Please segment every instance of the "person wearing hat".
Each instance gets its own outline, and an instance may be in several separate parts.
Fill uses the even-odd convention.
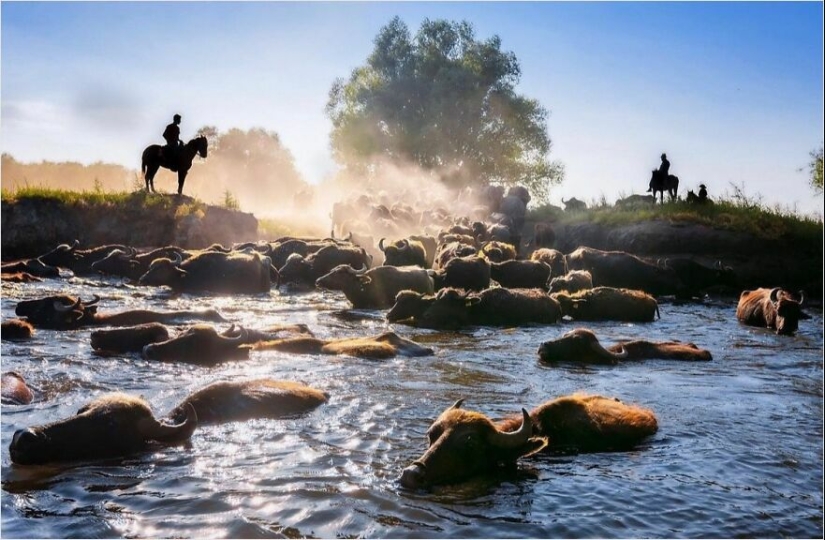
[[[707,199],[707,190],[705,185],[700,183],[699,187],[699,191],[698,196],[699,202],[705,202]]]
[[[181,117],[178,113],[173,116],[173,122],[167,125],[162,135],[167,143],[163,150],[165,155],[170,163],[174,163],[177,157],[178,151],[180,144],[180,130],[179,125],[181,121]]]

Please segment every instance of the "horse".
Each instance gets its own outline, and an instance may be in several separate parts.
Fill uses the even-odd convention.
[[[145,179],[147,192],[155,192],[153,180],[160,166],[178,172],[178,195],[182,194],[184,182],[195,155],[199,155],[203,158],[207,158],[207,140],[205,136],[199,136],[189,141],[179,149],[173,164],[163,153],[161,145],[150,145],[142,152],[142,169]]]
[[[664,191],[667,190],[672,201],[676,199],[679,181],[678,177],[674,175],[668,175],[666,179],[662,179],[660,171],[655,168],[652,172],[649,188],[647,192],[652,192],[655,200],[656,194],[658,191],[660,194],[660,200],[663,205],[664,201]]]

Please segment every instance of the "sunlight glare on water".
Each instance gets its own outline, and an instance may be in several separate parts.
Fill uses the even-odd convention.
[[[36,390],[37,401],[24,407],[2,406],[2,537],[446,537],[822,537],[823,318],[817,309],[792,338],[737,324],[734,300],[682,305],[661,304],[661,320],[649,324],[589,323],[510,329],[478,328],[457,332],[438,332],[388,324],[378,311],[350,311],[342,295],[329,292],[281,293],[243,297],[171,295],[162,289],[127,287],[114,280],[74,279],[25,285],[3,284],[2,316],[10,319],[19,300],[59,293],[101,296],[100,310],[217,308],[230,322],[215,324],[221,332],[233,323],[252,328],[303,322],[320,338],[361,336],[391,330],[435,349],[433,357],[374,360],[253,350],[249,359],[207,367],[142,360],[139,355],[97,356],[89,348],[89,329],[69,332],[39,330],[31,342],[2,342],[3,371],[19,370]],[[191,392],[211,382],[259,377],[300,381],[330,393],[330,402],[303,416],[198,427],[189,444],[117,460],[57,467],[13,467],[7,449],[15,429],[65,418],[93,398],[114,390],[143,395],[160,417]],[[544,455],[521,461],[518,468],[457,485],[412,492],[398,486],[399,472],[425,451],[425,432],[436,416],[461,397],[465,407],[498,419],[575,391],[599,393],[651,408],[659,419],[659,433],[632,452],[563,456]],[[690,341],[711,351],[715,360],[705,363],[649,361],[613,366],[540,366],[536,352],[540,343],[581,325],[594,329],[603,344],[634,337]]]

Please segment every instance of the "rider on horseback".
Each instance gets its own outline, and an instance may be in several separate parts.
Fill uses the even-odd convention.
[[[667,179],[669,172],[670,164],[665,153],[661,153],[661,160],[662,162],[659,169],[660,178]]]
[[[178,153],[181,144],[180,137],[180,130],[179,125],[181,121],[181,117],[178,113],[173,116],[173,122],[167,125],[163,133],[163,138],[166,140],[167,144],[163,149],[163,153],[166,158],[167,162],[171,165],[170,169],[174,171],[177,169],[176,165]]]

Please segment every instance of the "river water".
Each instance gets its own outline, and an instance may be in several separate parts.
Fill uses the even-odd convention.
[[[381,311],[350,311],[342,294],[330,292],[244,296],[171,296],[163,289],[127,287],[114,280],[69,278],[24,285],[2,284],[2,319],[12,318],[17,301],[61,292],[102,297],[99,311],[129,308],[217,308],[230,320],[255,328],[282,323],[305,323],[320,337],[362,336],[390,329],[435,348],[435,356],[374,361],[350,358],[252,351],[249,360],[228,362],[211,368],[146,361],[135,355],[102,358],[91,353],[88,330],[65,332],[39,330],[32,342],[2,342],[2,369],[20,371],[37,392],[34,404],[2,407],[2,538],[193,537],[239,538],[300,537],[570,537],[823,537],[823,320],[821,310],[813,310],[794,338],[737,324],[733,299],[686,305],[662,304],[660,321],[644,324],[565,322],[557,325],[515,329],[478,328],[459,333],[445,333],[387,324]],[[110,461],[61,467],[12,466],[7,449],[15,429],[68,417],[92,398],[114,390],[143,395],[160,417],[195,389],[213,381],[263,376],[303,382],[330,393],[330,402],[304,416],[283,420],[259,420],[198,428],[189,445]],[[465,397],[465,407],[497,419],[575,391],[599,393],[651,408],[659,419],[659,432],[636,450],[623,453],[541,456],[520,461],[517,469],[454,486],[410,493],[396,482],[401,470],[425,451],[425,430],[444,408]],[[680,339],[711,350],[714,361],[700,364],[653,360],[610,367],[540,366],[537,346],[579,325],[593,329],[605,346],[619,338]]]

